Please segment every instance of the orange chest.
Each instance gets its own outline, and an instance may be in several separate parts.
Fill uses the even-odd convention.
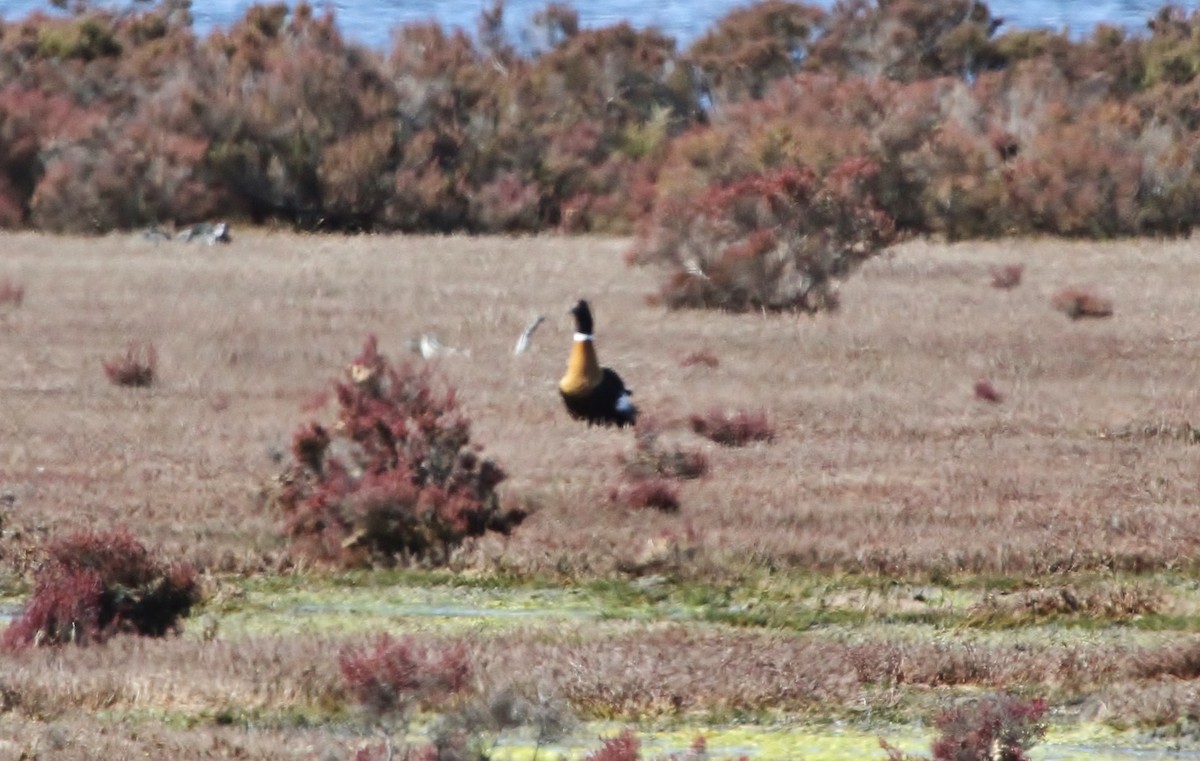
[[[560,392],[570,395],[585,393],[598,385],[601,379],[601,371],[592,341],[575,341],[568,362],[567,370],[560,382]]]

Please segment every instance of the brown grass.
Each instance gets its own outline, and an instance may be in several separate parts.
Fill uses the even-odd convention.
[[[687,536],[686,551],[671,551],[671,572],[762,567],[917,578],[972,573],[1029,576],[1085,570],[1197,570],[1200,551],[1194,429],[1200,394],[1194,381],[1200,308],[1188,286],[1200,273],[1188,242],[907,244],[868,264],[842,287],[840,314],[799,317],[664,311],[644,304],[654,275],[621,265],[626,241],[601,239],[329,238],[245,232],[233,244],[190,258],[121,235],[95,240],[6,234],[0,250],[36,298],[5,314],[8,359],[0,365],[0,434],[7,443],[0,478],[14,505],[4,513],[3,579],[19,579],[47,538],[80,528],[134,527],[147,546],[214,572],[269,572],[296,564],[280,537],[280,518],[261,509],[259,495],[300,422],[330,416],[325,391],[372,331],[386,354],[400,358],[411,335],[426,333],[471,352],[438,361],[474,423],[473,437],[512,474],[504,491],[539,508],[511,538],[489,537],[461,551],[454,566],[580,579],[664,565],[646,560],[648,538]],[[1196,643],[1182,636],[1175,651],[1083,645],[972,644],[665,627],[636,628],[622,637],[590,625],[567,639],[483,637],[472,643],[485,686],[525,675],[556,690],[584,715],[775,710],[822,713],[834,706],[893,706],[890,685],[1006,687],[1027,682],[1052,695],[1087,696],[1089,711],[1159,721],[1187,710],[1194,695],[1170,680],[1196,673]],[[243,743],[249,758],[286,758],[285,748],[324,748],[329,735],[298,729],[288,738],[279,712],[336,711],[346,701],[330,654],[342,646],[315,637],[224,639],[124,642],[63,654],[0,655],[0,708],[11,731],[0,753],[47,746],[52,721],[69,721],[62,758],[85,758],[87,748],[167,748],[173,758],[199,758],[221,743]],[[708,476],[687,484],[687,507],[678,514],[610,509],[604,503],[636,441],[632,432],[585,428],[567,418],[556,392],[573,332],[565,308],[582,295],[593,301],[599,357],[622,374],[642,409],[662,422],[662,447],[707,457]],[[776,429],[773,446],[731,450],[700,439],[687,428],[690,411],[761,408]],[[229,706],[277,717],[240,736],[215,721],[193,731],[102,723],[79,712],[105,709],[213,715]],[[170,372],[138,395],[109,384],[96,368],[129,335],[145,336]],[[1121,319],[1089,322],[1046,319],[1052,284],[1102,276]],[[1019,251],[1028,264],[1026,285],[1003,294],[978,290],[990,261],[1010,259]],[[1155,612],[1154,602],[1118,587],[1080,608],[1135,616]],[[532,312],[553,315],[530,350],[515,362],[510,346]],[[962,390],[964,376],[1014,390],[1005,405],[981,405]],[[719,373],[679,368],[679,354],[694,345],[720,348]],[[996,612],[1006,617],[1030,609],[1064,616],[1057,589]]]
[[[1194,679],[1200,659],[1195,638],[1158,649],[1092,637],[1090,642],[1048,643],[1016,634],[1009,641],[973,639],[919,641],[833,631],[800,634],[664,623],[560,624],[552,636],[540,629],[487,634],[411,635],[416,647],[461,648],[469,658],[474,696],[484,699],[509,689],[563,699],[578,718],[705,717],[769,715],[820,716],[855,710],[866,700],[879,709],[899,709],[904,698],[935,706],[959,689],[1007,689],[1017,684],[1056,697],[1159,692],[1162,680]],[[117,639],[105,647],[0,654],[4,673],[0,701],[9,727],[14,717],[35,720],[42,730],[57,725],[85,733],[90,713],[137,716],[153,711],[176,716],[208,718],[193,728],[189,752],[171,757],[199,759],[223,723],[253,724],[243,741],[252,743],[300,717],[334,714],[353,699],[338,671],[337,653],[370,645],[374,636],[333,638],[299,635],[209,641]],[[1166,709],[1162,705],[1127,708],[1122,718],[1133,721]],[[251,758],[275,758],[262,747]],[[1179,709],[1182,693],[1169,703]]]
[[[563,371],[572,328],[564,307],[582,295],[594,303],[600,359],[620,371],[646,414],[664,420],[663,441],[707,455],[711,477],[689,493],[687,515],[705,536],[704,552],[828,570],[1021,572],[1092,567],[1142,570],[1195,563],[1200,526],[1188,517],[1200,497],[1191,450],[1183,440],[1102,438],[1094,434],[1147,420],[1187,424],[1200,396],[1192,379],[1198,306],[1186,285],[1199,273],[1184,243],[907,245],[868,266],[842,287],[846,309],[836,317],[769,317],[685,311],[667,314],[642,302],[653,275],[621,266],[622,240],[302,237],[247,232],[233,245],[195,257],[167,257],[160,248],[121,236],[96,240],[8,235],[5,255],[41,297],[9,315],[10,359],[0,367],[0,384],[10,405],[0,429],[10,445],[2,476],[19,503],[7,526],[26,543],[69,528],[136,524],[144,541],[201,567],[253,570],[288,563],[275,516],[262,512],[255,497],[298,424],[322,415],[312,402],[343,369],[370,330],[379,334],[383,353],[402,357],[408,337],[425,332],[472,353],[440,361],[474,423],[473,437],[512,474],[505,492],[535,500],[542,508],[512,538],[483,540],[471,556],[526,572],[573,566],[578,536],[588,536],[593,558],[613,568],[647,530],[599,506],[635,441],[629,432],[587,429],[567,419],[553,386]],[[1120,320],[1078,326],[1044,319],[1047,294],[1036,285],[1101,272],[1118,300],[1129,305]],[[697,407],[764,409],[777,432],[773,447],[742,451],[709,446],[686,430],[686,416]],[[172,373],[142,394],[129,396],[94,372],[106,349],[132,333],[147,337]],[[1020,245],[1034,283],[990,302],[971,287],[994,259]],[[985,373],[998,386],[1021,387],[1021,395],[1002,407],[974,404],[960,390],[962,373]],[[698,343],[722,347],[721,373],[684,374],[671,347]],[[509,352],[531,309],[559,316],[518,364]]]

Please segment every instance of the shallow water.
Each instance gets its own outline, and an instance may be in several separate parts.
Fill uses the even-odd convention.
[[[509,624],[526,625],[529,621],[575,619],[595,617],[600,613],[582,593],[569,590],[486,590],[448,586],[419,587],[389,586],[382,587],[339,589],[304,589],[249,591],[228,614],[221,614],[222,631],[253,633],[285,633],[317,627],[323,629],[350,628],[354,630],[392,625],[410,618],[435,622],[442,620],[451,625],[467,622],[491,622],[498,626]]]
[[[446,26],[458,26],[473,32],[479,12],[492,4],[487,0],[333,0],[332,5],[345,35],[375,47],[387,46],[392,29],[404,23],[433,19]],[[1045,3],[1034,0],[992,0],[987,4],[994,16],[1006,19],[1003,29],[1045,27],[1068,30],[1080,36],[1102,22],[1142,31],[1146,22],[1162,4],[1159,0],[1054,0]],[[700,2],[676,0],[648,3],[637,0],[605,0],[587,3],[567,3],[577,8],[584,27],[608,26],[626,19],[638,27],[655,26],[685,45],[711,27],[733,8],[749,4],[743,0],[704,0]],[[192,4],[197,30],[203,34],[215,27],[227,27],[241,17],[254,0],[212,0]],[[533,14],[547,6],[549,0],[507,0],[505,17],[511,32],[518,36],[528,26]],[[48,8],[46,0],[0,0],[0,17],[19,18],[34,9]],[[829,8],[833,0],[818,0],[814,4]],[[326,3],[313,3],[318,9]]]
[[[881,737],[906,753],[928,756],[933,732],[913,727],[861,728],[833,725],[829,726],[708,727],[660,732],[636,730],[644,757],[656,758],[671,755],[682,758],[696,736],[704,734],[709,759],[733,759],[744,757],[758,761],[843,761],[884,758],[879,741]],[[1165,743],[1139,742],[1136,737],[1114,732],[1101,726],[1088,726],[1064,731],[1051,730],[1046,741],[1029,751],[1032,761],[1193,761],[1200,758],[1200,751],[1176,749]],[[537,759],[577,759],[597,750],[599,739],[617,735],[622,727],[610,724],[588,724],[573,731],[570,739],[538,748]],[[491,757],[497,761],[531,761],[534,756],[534,744],[530,738],[502,737]]]
[[[0,602],[0,626],[9,624],[21,611],[22,603],[18,602]]]

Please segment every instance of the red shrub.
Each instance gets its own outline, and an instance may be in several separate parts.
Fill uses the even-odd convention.
[[[694,479],[705,475],[708,470],[708,460],[702,452],[683,449],[677,446],[667,449],[660,444],[660,431],[657,425],[646,416],[637,423],[635,434],[635,448],[632,455],[623,457],[624,471],[626,476],[635,481],[644,479],[663,478]]]
[[[892,220],[877,207],[872,188],[877,169],[869,160],[847,160],[820,179],[809,169],[784,169],[709,188],[697,197],[680,204],[666,200],[655,209],[652,221],[636,245],[633,257],[639,263],[665,265],[668,277],[662,288],[663,301],[670,307],[704,307],[743,311],[754,309],[817,311],[834,305],[833,280],[843,276],[896,238]]]
[[[514,173],[506,172],[477,189],[472,195],[469,202],[469,211],[476,227],[491,232],[514,232],[536,230],[539,226],[542,203],[541,190],[536,182],[522,180]]]
[[[990,269],[992,287],[1007,290],[1017,287],[1021,283],[1024,269],[1024,265],[1019,263],[999,266],[992,266]]]
[[[720,363],[718,357],[710,350],[705,349],[692,352],[681,359],[679,363],[681,367],[688,367],[700,365],[710,368],[714,368],[718,367]]]
[[[25,287],[22,285],[8,278],[0,278],[0,305],[5,305],[20,306],[23,302],[25,294]]]
[[[47,92],[41,87],[27,87],[11,84],[0,91],[0,227],[15,228],[24,224],[28,215],[30,200],[44,170],[47,155],[52,155],[49,148],[85,135],[100,122],[101,113],[97,107],[78,107],[68,97]]]
[[[762,98],[768,83],[799,70],[813,41],[823,30],[828,14],[817,6],[783,0],[765,0],[731,11],[687,50],[685,59],[703,73],[709,91],[717,104],[748,98]]]
[[[715,409],[703,415],[691,415],[689,424],[696,433],[724,446],[739,447],[755,441],[773,441],[775,433],[764,413],[756,413],[743,410],[731,413]]]
[[[625,22],[601,29],[579,29],[577,21],[564,23],[560,13],[554,24],[557,45],[532,59],[523,79],[517,83],[522,110],[505,120],[519,156],[527,158],[542,188],[543,223],[578,230],[630,232],[635,215],[646,212],[658,166],[664,158],[669,138],[694,124],[700,115],[699,101],[686,67],[677,64],[673,40],[654,29],[638,30]]]
[[[423,645],[411,638],[395,639],[384,633],[369,646],[344,651],[339,658],[339,665],[344,680],[353,698],[376,714],[401,712],[416,705],[434,705],[467,689],[471,670],[468,652],[463,644],[444,646]]]
[[[210,143],[203,165],[206,177],[239,208],[245,208],[254,218],[281,218],[296,226],[361,230],[375,223],[390,195],[390,178],[397,162],[397,92],[383,77],[378,59],[369,50],[343,40],[331,10],[320,14],[304,2],[289,10],[287,5],[251,6],[243,19],[226,29],[213,32],[200,48],[204,74],[198,80],[201,98],[187,100]]]
[[[975,382],[973,390],[975,397],[981,400],[995,403],[999,403],[1004,400],[1004,396],[988,379],[981,379]]]
[[[1107,317],[1113,315],[1113,305],[1111,300],[1100,296],[1089,290],[1078,287],[1070,287],[1059,291],[1052,296],[1051,303],[1055,309],[1062,312],[1072,319]]]
[[[635,481],[631,486],[614,490],[612,497],[613,501],[618,501],[630,507],[641,509],[652,508],[665,513],[677,513],[680,509],[681,505],[677,488],[668,480],[658,477],[652,477]]]
[[[584,757],[584,761],[638,761],[640,757],[640,743],[633,731],[627,728],[622,731],[618,736],[604,740],[600,748]]]
[[[91,233],[131,228],[170,219],[188,222],[209,217],[217,208],[216,191],[202,177],[202,162],[209,145],[205,138],[171,130],[160,117],[161,109],[149,100],[139,112],[123,119],[113,119],[87,139],[47,154],[44,172],[30,199],[31,220],[38,228],[58,232]]]
[[[7,647],[102,642],[114,634],[127,633],[160,637],[178,629],[180,620],[201,597],[193,569],[183,565],[165,565],[151,557],[146,548],[125,530],[106,533],[82,532],[49,545],[47,560],[36,573],[33,596],[20,616],[4,631],[2,643]]]
[[[395,166],[389,179],[388,199],[381,213],[382,224],[402,230],[453,230],[471,226],[471,186],[493,180],[499,172],[513,168],[524,169],[520,141],[529,138],[528,124],[523,137],[510,124],[508,115],[522,112],[512,82],[523,76],[524,62],[501,53],[499,58],[486,57],[462,29],[448,31],[431,22],[404,25],[395,34],[383,71],[394,88],[402,125]],[[476,211],[490,213],[491,209],[476,203]]]
[[[526,517],[518,508],[501,509],[497,487],[507,476],[493,461],[482,458],[470,441],[470,422],[459,411],[454,389],[437,390],[428,366],[418,370],[407,364],[396,369],[378,352],[375,336],[370,336],[361,353],[346,371],[346,381],[336,384],[338,419],[331,431],[314,422],[301,427],[294,437],[292,451],[295,462],[282,477],[282,487],[275,500],[286,516],[286,534],[317,558],[353,565],[381,563],[388,566],[404,558],[443,562],[465,539],[493,531],[508,533]]]
[[[986,4],[972,0],[894,0],[888,3],[869,0],[845,0],[835,4],[821,36],[811,45],[808,65],[815,69],[836,72],[843,76],[884,76],[906,82],[942,76],[960,76],[998,65],[1002,62],[990,38],[1003,21],[992,16]]]
[[[1005,694],[971,700],[942,712],[933,722],[939,733],[932,743],[932,760],[940,761],[1029,761],[1028,750],[1043,739],[1047,729],[1042,720],[1048,709],[1046,701],[1040,698],[1029,701]],[[905,754],[881,738],[880,742],[890,761],[921,761],[922,757]]]
[[[885,212],[897,229],[957,238],[1033,233],[1081,236],[1188,233],[1200,212],[1200,82],[1196,76],[1198,13],[1167,5],[1152,19],[1148,38],[1102,24],[1085,40],[1045,30],[1019,30],[994,38],[1001,21],[974,0],[848,0],[830,5],[769,0],[732,11],[681,55],[662,33],[621,24],[584,29],[575,10],[555,3],[533,18],[541,34],[527,56],[506,39],[500,4],[481,13],[479,37],[427,23],[402,26],[386,56],[343,39],[332,16],[305,3],[252,6],[236,24],[197,40],[185,2],[107,10],[82,2],[68,18],[35,12],[0,29],[0,226],[84,232],[240,216],[320,229],[503,232],[546,229],[627,234],[645,225],[636,258],[667,265],[667,303],[724,306],[767,298],[764,308],[811,309],[824,307],[824,260],[841,270],[888,243],[829,225],[829,206],[808,197],[773,221],[744,197],[727,209],[713,209],[712,199],[735,184],[811,170],[839,215]],[[847,194],[825,186],[827,177],[846,161],[869,162]],[[768,191],[761,205],[775,205],[789,193]]]
[[[1042,698],[1027,702],[1007,694],[982,699],[945,711],[934,722],[939,734],[932,746],[933,760],[938,761],[981,761],[999,758],[1008,761],[1028,761],[1027,750],[1045,737],[1046,727],[1042,720],[1047,711],[1047,704]]]
[[[1143,158],[1136,146],[1140,118],[1129,105],[1104,104],[1096,107],[1077,108],[1068,121],[1045,124],[1022,148],[1010,165],[1008,174],[1009,206],[1015,228],[1064,235],[1102,238],[1139,231],[1137,208],[1139,194],[1142,190]]]
[[[152,385],[156,377],[157,359],[157,352],[152,344],[131,342],[128,346],[125,355],[101,362],[105,373],[113,384],[134,387],[144,387]]]

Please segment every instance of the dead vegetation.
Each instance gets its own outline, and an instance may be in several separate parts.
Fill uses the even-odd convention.
[[[1140,617],[1163,612],[1165,600],[1161,590],[1147,584],[1106,584],[1093,589],[1081,590],[1071,585],[1053,586],[1028,590],[1016,594],[1003,596],[989,595],[971,610],[965,625],[978,627],[997,628],[1024,626],[1065,619],[1128,623]]]

